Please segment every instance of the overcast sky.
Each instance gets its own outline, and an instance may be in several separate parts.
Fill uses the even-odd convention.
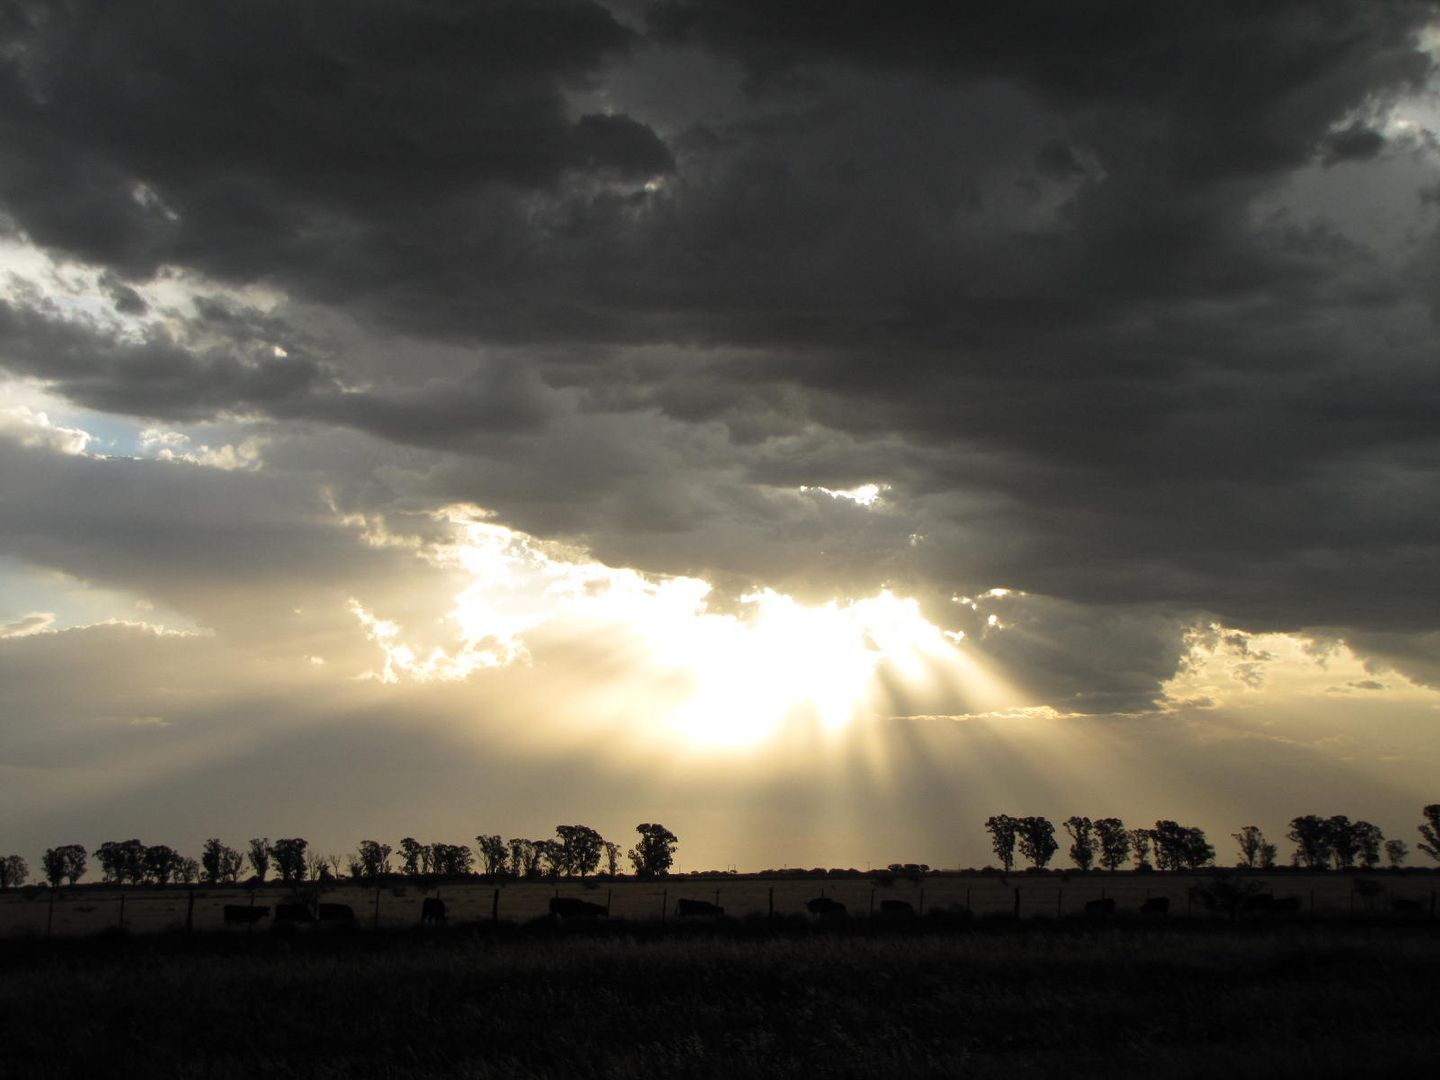
[[[1277,839],[1292,815],[1348,813],[1413,843],[1419,805],[1440,800],[1440,8],[1426,2],[1058,3],[347,0],[51,1],[0,6],[0,854],[137,836],[196,854],[206,837],[299,836],[341,853],[363,838],[469,841],[479,832],[538,837],[576,821],[628,842],[636,822],[660,820],[680,836],[682,867],[986,863],[989,813],[1177,818],[1207,828],[1228,863],[1228,833],[1254,821]]]

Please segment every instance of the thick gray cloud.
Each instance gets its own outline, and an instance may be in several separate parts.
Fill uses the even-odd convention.
[[[418,3],[153,5],[148,18],[90,3],[11,5],[0,77],[0,206],[17,238],[97,269],[104,301],[144,330],[82,318],[39,286],[0,308],[0,364],[91,410],[192,422],[243,415],[267,426],[284,491],[238,479],[235,506],[284,506],[263,574],[302,578],[325,561],[291,504],[327,487],[345,508],[396,516],[466,499],[535,534],[581,540],[609,563],[707,577],[732,594],[763,584],[811,599],[891,587],[921,598],[931,619],[972,633],[981,627],[949,597],[1001,585],[1030,593],[986,646],[1047,702],[1084,711],[1144,709],[1180,663],[1184,626],[1209,618],[1256,630],[1325,627],[1398,656],[1431,654],[1438,575],[1436,304],[1435,117],[1409,109],[1434,82],[1425,4],[1154,5],[738,4]],[[43,564],[94,523],[53,516],[9,549]],[[797,488],[889,484],[873,509]],[[204,281],[199,301],[168,312],[157,297],[174,280]],[[1356,202],[1401,225],[1383,236],[1356,225]],[[249,285],[284,296],[264,312],[225,291]],[[69,461],[64,482],[111,466]],[[136,539],[128,574],[140,579],[147,540]]]

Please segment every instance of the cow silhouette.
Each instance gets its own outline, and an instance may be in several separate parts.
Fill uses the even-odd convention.
[[[1142,915],[1149,916],[1164,916],[1169,914],[1169,897],[1158,897],[1148,898],[1143,902],[1139,910]]]
[[[550,916],[562,918],[594,918],[609,915],[608,906],[597,904],[571,897],[557,897],[550,898],[549,905]]]
[[[226,904],[223,909],[225,926],[249,926],[257,923],[269,915],[269,906],[260,907]]]
[[[724,914],[724,908],[709,901],[685,899],[677,899],[675,911],[676,917],[692,917],[719,916]]]
[[[303,903],[278,903],[275,908],[274,926],[287,925],[310,924],[315,921],[314,915],[308,905]]]
[[[1413,915],[1423,914],[1426,909],[1422,901],[1400,897],[1392,897],[1392,909],[1396,914]]]
[[[880,909],[882,917],[893,919],[910,919],[916,917],[915,909],[908,901],[895,899],[881,900]]]
[[[1084,914],[1088,917],[1104,917],[1113,915],[1116,910],[1116,901],[1112,898],[1100,898],[1087,901],[1084,906]]]
[[[437,897],[427,897],[422,900],[421,925],[440,925],[446,922],[446,906],[443,900]]]
[[[353,909],[349,904],[335,903],[320,903],[317,910],[318,920],[321,924],[342,925],[352,925],[355,921],[355,914]]]
[[[824,897],[818,897],[807,901],[806,908],[811,914],[821,918],[844,918],[847,914],[847,910],[844,904],[835,900]]]
[[[1275,909],[1276,900],[1273,894],[1261,892],[1248,895],[1241,899],[1239,907],[1240,912],[1269,912]]]

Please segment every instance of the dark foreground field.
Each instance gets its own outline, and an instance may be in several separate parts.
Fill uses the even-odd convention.
[[[16,1076],[297,1077],[769,1077],[1264,1076],[1330,1077],[1432,1075],[1440,947],[1433,925],[981,925],[958,932],[829,932],[793,923],[670,930],[618,925],[566,932],[537,926],[472,932],[143,936],[7,943],[0,953],[0,1073]]]

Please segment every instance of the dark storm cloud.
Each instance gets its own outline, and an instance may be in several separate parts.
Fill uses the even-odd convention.
[[[622,23],[594,4],[155,4],[148,18],[100,4],[13,5],[0,82],[0,201],[17,229],[52,252],[97,263],[117,311],[144,314],[138,287],[162,266],[283,288],[296,303],[273,317],[215,300],[138,344],[16,302],[0,312],[4,364],[91,408],[189,420],[242,411],[440,450],[409,496],[476,500],[530,531],[582,538],[611,562],[824,594],[872,592],[881,579],[922,596],[938,620],[950,594],[1005,584],[1037,595],[991,645],[1051,699],[1087,709],[1139,707],[1177,665],[1181,624],[1206,614],[1255,629],[1317,625],[1403,637],[1433,627],[1439,552],[1434,304],[1440,252],[1422,204],[1382,208],[1415,223],[1415,245],[1386,251],[1288,190],[1294,177],[1384,168],[1404,147],[1383,125],[1387,106],[1434,77],[1415,36],[1435,8],[1409,3],[1148,4],[678,3]],[[841,489],[873,480],[892,485],[879,511],[796,499],[801,484]],[[304,306],[350,321],[376,340],[363,363],[305,322]]]

